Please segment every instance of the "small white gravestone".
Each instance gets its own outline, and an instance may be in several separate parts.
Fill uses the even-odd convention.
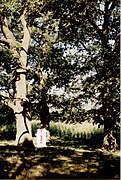
[[[44,128],[42,129],[37,129],[37,148],[46,147],[46,129]]]

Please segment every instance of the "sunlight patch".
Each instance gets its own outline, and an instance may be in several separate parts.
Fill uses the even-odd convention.
[[[17,156],[10,156],[12,157],[8,157],[7,156],[6,161],[8,161],[8,164],[11,164],[6,168],[10,168],[11,166],[11,169],[9,169],[9,177],[12,177],[13,175],[17,170],[20,165],[21,167],[22,162],[20,158]],[[6,171],[7,171],[7,170],[6,169]]]
[[[70,158],[65,156],[60,155],[56,158],[52,160],[60,160],[67,161],[71,161],[71,159]]]
[[[20,180],[26,178],[27,176],[28,180],[30,178],[31,179],[37,177],[42,177],[45,173],[46,169],[44,168],[43,163],[42,165],[32,166],[30,169],[26,170],[24,169],[20,175],[16,178],[16,180]]]

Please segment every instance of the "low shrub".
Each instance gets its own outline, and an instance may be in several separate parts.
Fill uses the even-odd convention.
[[[15,140],[16,136],[16,129],[15,124],[10,124],[12,125],[8,124],[10,125],[1,125],[0,130],[0,139],[3,140]]]
[[[32,136],[35,137],[37,132],[37,129],[40,129],[41,126],[40,121],[37,121],[33,120],[32,123]]]

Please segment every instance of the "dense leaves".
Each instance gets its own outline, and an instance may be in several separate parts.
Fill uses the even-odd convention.
[[[92,120],[97,123],[105,125],[105,128],[114,128],[119,121],[119,39],[120,35],[119,30],[119,8],[120,8],[118,0],[114,0],[110,1],[106,0],[93,1],[65,0],[61,1],[57,0],[42,1],[36,0],[32,1],[28,0],[24,1],[11,0],[8,1],[2,0],[0,12],[2,17],[6,13],[10,27],[18,43],[17,49],[19,54],[19,44],[23,37],[22,27],[19,19],[24,10],[25,12],[27,25],[31,27],[31,40],[28,55],[28,64],[31,67],[27,73],[27,79],[28,93],[33,105],[34,112],[36,115],[36,105],[43,99],[49,104],[52,114],[52,119],[58,119],[70,121],[78,121],[80,122],[85,119]],[[16,68],[17,62],[12,60],[12,51],[8,52],[8,48],[0,41],[0,48],[1,58],[0,63],[2,66],[2,71],[5,71],[11,75],[11,68]],[[1,73],[2,82],[1,80],[0,83],[1,87],[7,87],[7,84],[11,88],[8,81],[6,85],[6,76],[4,79]],[[85,103],[89,102],[93,103],[85,112]],[[51,91],[54,89],[59,92],[55,94]],[[4,34],[0,34],[1,38]],[[63,91],[61,96],[61,90]]]

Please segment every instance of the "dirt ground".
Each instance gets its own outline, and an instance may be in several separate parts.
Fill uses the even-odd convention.
[[[15,146],[13,141],[1,141],[0,144],[0,179],[15,179],[20,180],[25,179],[23,180],[46,179],[116,179],[120,179],[120,152],[118,151],[114,153],[104,152],[100,149],[93,149],[85,147],[79,147],[77,148],[69,146],[59,145],[55,141],[55,145],[48,144],[46,148],[36,149],[22,149]]]

